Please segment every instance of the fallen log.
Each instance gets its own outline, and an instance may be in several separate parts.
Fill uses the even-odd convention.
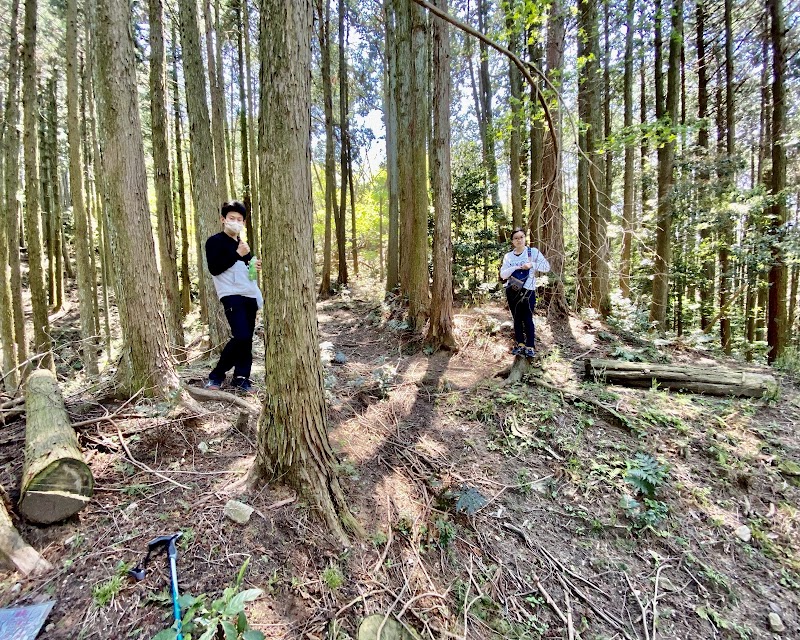
[[[74,431],[71,425],[57,381],[53,373],[48,370],[37,370],[30,375],[26,384],[26,428],[25,457],[22,476],[19,512],[27,519],[33,522],[48,524],[62,520],[78,512],[88,504],[93,490],[93,475],[85,462]]]
[[[24,541],[14,526],[6,508],[5,503],[0,494],[0,564],[15,569],[24,575],[44,573],[52,568],[49,562],[42,557],[39,553]]]
[[[775,393],[777,386],[775,379],[769,375],[733,370],[718,366],[711,367],[667,365],[631,362],[603,359],[585,359],[585,375],[587,379],[613,384],[632,387],[649,388],[655,385],[662,389],[700,393],[722,396],[760,397]]]

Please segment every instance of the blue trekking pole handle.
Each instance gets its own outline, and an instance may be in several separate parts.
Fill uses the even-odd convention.
[[[177,631],[176,640],[183,640],[182,629],[181,611],[178,599],[177,571],[176,564],[176,558],[170,553],[170,562],[171,586],[173,605],[174,619],[175,619]]]

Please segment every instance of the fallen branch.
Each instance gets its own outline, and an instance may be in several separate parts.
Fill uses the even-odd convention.
[[[243,399],[233,394],[217,390],[202,389],[188,385],[184,383],[180,386],[194,399],[201,402],[208,401],[226,402],[237,406],[247,411],[252,415],[257,416],[260,414],[260,407],[255,407]]]
[[[158,471],[151,468],[145,464],[138,461],[131,453],[123,436],[121,431],[117,427],[117,432],[119,440],[128,458],[133,465],[142,470],[152,474],[183,489],[192,490],[189,486],[178,482],[164,475]]]

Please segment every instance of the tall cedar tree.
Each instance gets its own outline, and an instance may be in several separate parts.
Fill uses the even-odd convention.
[[[311,0],[264,0],[261,5],[260,46],[259,164],[261,193],[264,210],[272,213],[264,220],[263,240],[265,281],[265,401],[260,420],[258,448],[254,472],[282,478],[306,497],[320,512],[333,534],[342,540],[348,539],[345,530],[360,531],[359,526],[349,511],[335,472],[336,459],[329,442],[326,427],[326,412],[315,308],[314,266],[306,257],[313,254],[313,211],[310,165],[310,82],[312,19]]]
[[[130,23],[130,8],[127,0],[98,0],[95,30],[97,50],[106,53],[97,57],[95,84],[98,96],[98,112],[108,193],[110,231],[117,284],[117,300],[124,346],[124,365],[119,382],[128,393],[143,389],[149,395],[162,398],[172,398],[179,388],[179,382],[169,350],[167,330],[161,297],[154,242],[147,199],[147,178],[137,96],[136,58]],[[142,304],[147,304],[147,313],[142,312]]]
[[[181,354],[185,343],[183,331],[177,267],[177,249],[175,241],[173,204],[171,194],[171,176],[169,156],[166,85],[165,87],[166,57],[164,40],[162,0],[149,0],[150,80],[152,136],[154,182],[156,193],[156,214],[162,287],[164,292],[164,302],[168,333],[171,343],[177,347],[176,352]]]
[[[451,234],[451,201],[452,197],[450,143],[450,111],[451,89],[449,31],[447,23],[441,18],[431,17],[433,36],[433,130],[432,145],[433,149],[432,186],[435,216],[433,243],[433,283],[431,301],[431,314],[427,342],[436,349],[440,347],[454,349],[456,345],[453,335],[453,303],[452,264],[453,248]],[[447,0],[438,0],[436,4],[441,10],[447,11]]]
[[[43,265],[43,253],[40,214],[40,191],[37,140],[38,114],[36,57],[37,23],[37,0],[25,0],[24,41],[22,55],[23,146],[24,150],[25,188],[25,234],[28,251],[29,273],[29,286],[31,297],[34,337],[34,354],[41,357],[41,366],[48,368],[53,366]]]
[[[179,0],[180,28],[189,129],[189,138],[191,154],[191,186],[198,225],[196,235],[198,267],[203,273],[201,284],[201,303],[206,311],[212,345],[219,348],[225,340],[228,334],[221,315],[221,309],[202,248],[206,239],[220,230],[220,214],[219,189],[215,172],[214,147],[207,103],[206,78],[202,60],[196,1],[192,0]]]
[[[673,208],[672,197],[672,188],[674,176],[675,139],[671,136],[659,147],[658,158],[658,204],[656,220],[656,252],[653,271],[653,294],[649,320],[661,331],[666,330],[666,316],[669,288],[669,275],[671,260],[671,241]],[[669,59],[667,76],[666,109],[662,114],[662,121],[671,131],[678,123],[678,113],[680,62],[680,51],[683,34],[683,0],[674,0],[671,13],[672,17],[669,44]],[[659,100],[659,83],[657,79],[657,108]],[[656,35],[660,38],[660,23],[656,30]],[[656,63],[656,75],[660,74]]]
[[[772,223],[772,244],[771,249],[773,262],[769,272],[769,284],[767,324],[768,362],[773,363],[783,354],[786,341],[786,314],[787,270],[780,242],[787,220],[785,196],[784,190],[786,186],[786,109],[784,84],[786,71],[786,54],[784,48],[784,18],[781,0],[767,0],[771,21],[772,67],[772,172],[771,191],[773,202],[771,207]]]
[[[16,368],[18,363],[14,321],[16,304],[12,291],[12,276],[11,257],[14,252],[18,253],[18,242],[12,245],[12,239],[16,240],[17,218],[18,205],[17,200],[19,137],[17,125],[19,116],[18,103],[18,43],[17,28],[19,8],[19,0],[12,0],[11,4],[8,75],[8,91],[6,98],[4,113],[5,130],[2,148],[2,165],[5,170],[3,197],[0,201],[0,339],[3,349],[2,371],[5,375],[5,385],[8,392],[13,392],[19,384],[19,377]]]
[[[94,340],[95,316],[91,279],[95,277],[91,266],[87,216],[84,198],[82,175],[81,142],[78,107],[79,78],[76,64],[78,59],[77,42],[77,21],[78,17],[77,0],[67,0],[66,13],[66,71],[67,93],[67,135],[69,150],[70,176],[70,190],[75,228],[74,239],[82,346],[83,359],[86,372],[91,375],[98,373]]]

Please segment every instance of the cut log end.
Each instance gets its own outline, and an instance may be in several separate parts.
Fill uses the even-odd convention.
[[[27,491],[19,503],[19,512],[30,521],[42,524],[50,524],[64,520],[79,512],[90,502],[90,497],[62,491],[52,490],[48,491]]]

